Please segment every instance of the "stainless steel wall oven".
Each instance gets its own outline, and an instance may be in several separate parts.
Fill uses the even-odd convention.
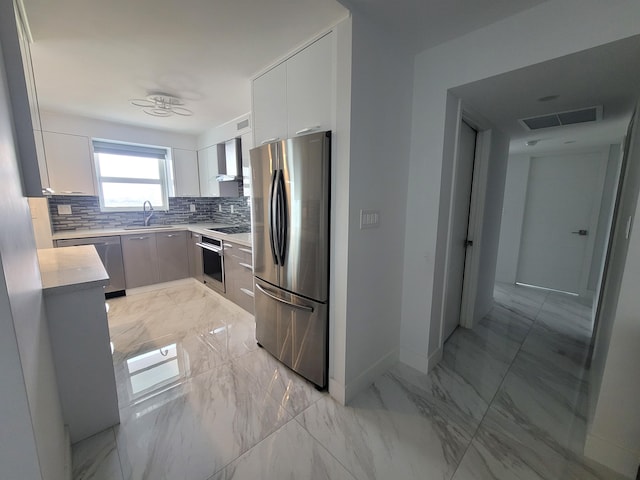
[[[213,289],[225,294],[224,254],[223,241],[205,236],[201,236],[201,241],[195,244],[202,249],[202,256],[204,283]]]

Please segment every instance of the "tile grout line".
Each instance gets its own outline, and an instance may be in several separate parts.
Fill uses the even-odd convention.
[[[463,460],[470,448],[473,442],[477,436],[478,432],[491,408],[512,367],[531,331],[533,327],[536,323],[548,296],[548,292],[540,304],[529,328],[511,362],[494,394],[487,406],[487,408],[471,437],[468,444],[457,465],[450,479],[453,479],[457,473]]]
[[[320,401],[322,397],[314,402],[293,418],[293,419],[303,430],[307,432],[314,442],[315,442],[322,448],[340,465],[352,476],[354,480],[358,480],[358,477],[345,465],[317,438],[312,434],[306,426],[301,423],[298,419],[304,412],[308,410]],[[336,400],[329,396],[331,400],[335,402]],[[347,408],[346,406],[343,407]]]

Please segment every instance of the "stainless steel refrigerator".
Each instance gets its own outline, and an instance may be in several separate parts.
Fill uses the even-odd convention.
[[[252,174],[252,221],[255,300],[256,339],[260,345],[283,363],[321,388],[327,386],[328,358],[329,218],[330,152],[330,132],[321,132],[266,144],[250,151]]]

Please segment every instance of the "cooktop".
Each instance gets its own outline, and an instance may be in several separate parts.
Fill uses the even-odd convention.
[[[208,230],[224,234],[251,233],[251,227],[247,225],[239,225],[241,226],[236,226],[217,228],[212,228],[208,229]]]

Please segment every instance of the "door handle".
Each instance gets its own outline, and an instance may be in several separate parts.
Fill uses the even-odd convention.
[[[270,298],[274,300],[292,307],[298,309],[310,312],[311,314],[315,309],[311,306],[303,305],[299,305],[283,299],[276,296],[276,295],[272,294],[263,288],[259,284],[255,284],[256,288],[265,295]]]
[[[582,229],[580,230],[571,232],[572,234],[576,234],[582,236],[587,236],[588,234],[588,230]]]

